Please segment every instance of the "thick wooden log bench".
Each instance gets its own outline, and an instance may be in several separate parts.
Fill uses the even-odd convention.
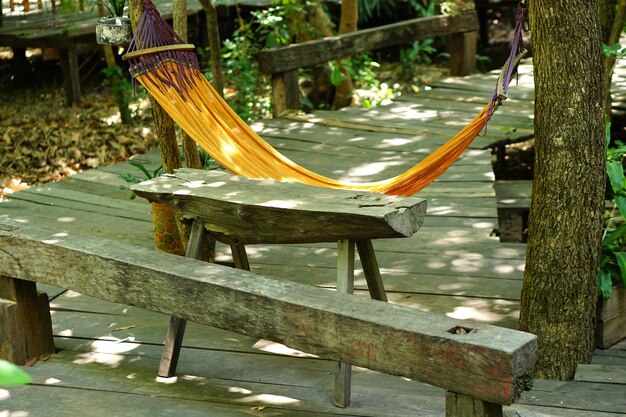
[[[323,64],[329,61],[338,60],[360,53],[398,45],[406,45],[412,42],[438,36],[447,36],[450,59],[450,73],[454,76],[467,75],[476,71],[476,52],[478,20],[475,10],[466,10],[454,16],[434,16],[412,19],[387,25],[281,47],[262,50],[257,56],[262,73],[270,74],[272,79],[272,114],[277,117],[287,110],[301,109],[300,94],[298,83],[298,69]]]
[[[446,389],[446,417],[493,417],[502,415],[502,406],[513,403],[530,382],[529,372],[535,361],[537,350],[536,337],[530,334],[485,324],[468,322],[400,306],[361,298],[187,258],[179,257],[123,243],[73,234],[63,234],[9,221],[0,223],[0,270],[3,288],[8,284],[19,291],[16,301],[3,301],[0,305],[0,338],[3,358],[13,348],[21,348],[26,333],[48,339],[35,344],[51,345],[50,320],[31,319],[44,313],[24,300],[36,298],[32,281],[69,289],[104,300],[131,305],[251,336],[283,343],[291,347],[327,358],[417,380]],[[30,311],[28,315],[15,314],[20,309]]]
[[[133,192],[153,203],[166,204],[177,210],[185,219],[193,222],[187,256],[197,259],[201,258],[208,235],[231,246],[235,268],[250,270],[245,248],[246,244],[275,244],[337,242],[337,288],[340,292],[353,293],[355,248],[357,248],[371,297],[386,303],[387,299],[371,239],[409,237],[420,229],[426,210],[426,201],[412,197],[395,197],[372,193],[328,189],[287,182],[264,181],[231,175],[221,171],[180,169],[173,175],[168,175],[133,186]],[[166,339],[159,371],[161,377],[172,377],[175,373],[186,324],[185,320],[172,316]],[[335,404],[340,407],[349,406],[351,385],[351,366],[338,362],[335,383]]]

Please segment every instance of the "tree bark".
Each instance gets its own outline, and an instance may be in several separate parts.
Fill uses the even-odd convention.
[[[186,42],[188,39],[187,10],[187,0],[173,0],[173,30]],[[196,142],[185,132],[180,129],[180,136],[182,145],[183,153],[185,157],[185,163],[187,167],[201,169],[202,165],[198,152]]]
[[[341,12],[339,28],[339,34],[349,33],[357,30],[358,20],[358,0],[342,0],[341,5]],[[351,75],[342,65],[339,61],[337,64],[345,78],[340,84],[336,86],[332,109],[338,109],[350,105],[353,86]]]
[[[215,3],[213,0],[199,0],[206,14],[206,19],[209,43],[209,54],[210,64],[213,76],[212,84],[220,96],[224,96],[224,81],[222,65],[221,48],[221,43],[219,31],[218,18]]]
[[[170,116],[169,116],[152,96],[150,96],[153,117],[157,138],[159,143],[164,171],[171,174],[175,169],[182,167],[177,143],[174,123]],[[140,0],[129,0],[129,13],[133,30],[134,31],[143,11],[143,7]]]
[[[585,0],[534,0],[529,3],[530,21],[534,44],[534,55],[536,95],[535,114],[535,170],[530,214],[526,269],[524,275],[519,329],[536,334],[539,339],[540,356],[537,366],[537,377],[552,379],[572,379],[577,364],[589,362],[594,346],[593,336],[598,264],[600,252],[605,182],[605,164],[603,90],[603,60],[600,23],[597,2]]]
[[[600,7],[602,31],[602,39],[605,44],[610,45],[618,43],[626,20],[626,0],[600,0]],[[616,61],[614,57],[605,57],[604,62],[604,69],[605,81],[604,85],[605,91],[605,112],[610,119],[612,108],[611,85],[612,81],[612,77]]]

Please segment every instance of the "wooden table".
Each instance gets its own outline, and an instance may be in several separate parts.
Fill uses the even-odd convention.
[[[337,291],[353,293],[355,246],[358,251],[371,298],[387,302],[387,300],[371,239],[410,237],[419,229],[423,221],[426,209],[426,200],[413,197],[398,197],[358,191],[326,189],[295,183],[258,180],[235,176],[222,171],[182,169],[173,174],[147,181],[133,187],[134,193],[153,202],[166,204],[177,209],[183,218],[193,221],[186,256],[201,259],[208,236],[231,246],[235,268],[250,270],[245,248],[249,244],[285,244],[327,242],[337,242]],[[169,377],[174,375],[185,329],[186,320],[172,317],[159,369],[159,376]],[[350,365],[338,362],[335,383],[335,405],[346,408],[350,400]]]

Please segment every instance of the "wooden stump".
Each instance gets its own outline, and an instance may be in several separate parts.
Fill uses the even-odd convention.
[[[37,292],[35,282],[25,281],[4,276],[0,276],[0,358],[4,359],[19,365],[28,365],[32,364],[41,358],[55,353],[48,299],[45,293]]]

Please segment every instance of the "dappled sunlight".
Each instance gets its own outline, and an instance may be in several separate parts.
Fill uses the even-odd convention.
[[[259,394],[257,395],[253,395],[241,399],[240,402],[247,403],[261,404],[274,405],[288,405],[299,404],[300,400],[293,398],[284,396],[269,394]]]
[[[0,401],[5,400],[10,398],[10,392],[6,389],[0,388]],[[4,416],[4,412],[0,412],[0,417],[2,417]]]
[[[299,351],[288,347],[282,344],[274,342],[267,340],[261,339],[254,344],[252,348],[258,349],[265,352],[283,355],[288,356],[298,357],[317,358],[318,356],[311,354]]]
[[[390,167],[397,166],[401,166],[405,164],[401,161],[393,162],[389,162],[376,162],[364,164],[350,168],[347,172],[347,177],[362,177],[381,173]]]
[[[73,362],[80,365],[95,363],[108,366],[113,368],[117,368],[122,363],[126,356],[123,355],[140,347],[141,345],[128,340],[128,338],[124,339],[120,339],[108,336],[105,336],[92,342],[90,346],[92,351],[79,354]]]

